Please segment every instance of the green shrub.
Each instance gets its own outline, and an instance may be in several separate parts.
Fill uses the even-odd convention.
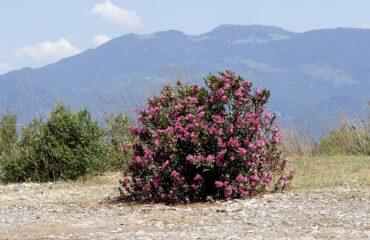
[[[100,172],[108,168],[104,156],[105,147],[101,140],[103,132],[99,125],[91,119],[90,114],[86,108],[73,113],[69,108],[61,104],[57,104],[54,108],[46,122],[39,119],[34,119],[26,126],[22,127],[21,136],[18,144],[17,153],[13,156],[9,155],[1,159],[3,181],[8,182],[31,181],[54,181],[62,179],[75,179],[86,174]]]
[[[342,121],[339,129],[335,129],[329,130],[328,134],[322,138],[319,142],[315,144],[313,149],[314,153],[321,154],[335,155],[337,154],[360,155],[370,155],[370,126],[369,128],[370,120],[366,121],[362,121],[358,124],[354,124],[349,121]]]

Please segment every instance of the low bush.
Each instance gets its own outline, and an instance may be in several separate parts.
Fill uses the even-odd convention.
[[[175,87],[165,86],[160,95],[149,100],[146,109],[138,112],[138,126],[130,128],[135,138],[132,148],[133,154],[132,163],[124,173],[124,177],[121,182],[123,188],[122,193],[128,198],[141,201],[184,202],[228,198],[245,198],[264,191],[275,181],[277,189],[282,189],[293,178],[294,172],[286,173],[287,159],[283,157],[277,146],[281,138],[278,126],[274,124],[275,115],[265,113],[264,109],[270,95],[269,91],[257,88],[253,92],[251,82],[244,80],[230,71],[226,71],[217,76],[211,74],[205,78],[207,89],[194,84],[189,86],[184,85],[179,81]]]

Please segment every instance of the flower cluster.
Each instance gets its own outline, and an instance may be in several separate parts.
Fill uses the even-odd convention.
[[[166,86],[158,96],[148,100],[146,109],[138,111],[138,126],[129,129],[136,138],[132,147],[133,153],[133,159],[132,163],[125,173],[121,183],[126,192],[135,200],[146,201],[150,200],[167,202],[212,200],[214,199],[248,197],[264,191],[276,179],[276,187],[281,189],[293,178],[294,172],[286,175],[287,159],[283,158],[277,146],[281,139],[278,126],[274,124],[275,115],[263,112],[269,97],[269,91],[262,89],[252,89],[252,84],[229,70],[218,75],[210,75],[205,78],[207,89],[195,84],[188,86],[178,82],[175,87]]]

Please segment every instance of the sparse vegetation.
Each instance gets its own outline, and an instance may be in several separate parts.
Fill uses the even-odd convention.
[[[301,156],[310,157],[314,156],[345,155],[366,156],[370,156],[370,117],[367,119],[361,119],[356,121],[352,121],[348,119],[340,119],[340,127],[337,129],[329,129],[326,135],[317,141],[311,136],[309,132],[305,131],[298,132],[291,129],[284,131],[284,137],[281,146],[285,153],[291,156]]]
[[[103,128],[103,143],[105,147],[104,156],[108,165],[108,170],[112,171],[116,170],[121,171],[126,168],[131,161],[132,156],[131,151],[128,151],[127,147],[132,143],[133,137],[130,132],[129,129],[130,120],[129,117],[121,113],[116,115],[114,114],[110,114],[105,117],[105,124]]]
[[[342,121],[339,129],[331,129],[326,136],[322,138],[319,142],[315,143],[312,151],[318,154],[331,155],[347,154],[348,155],[361,155],[370,156],[370,118],[367,122],[363,120],[356,124],[348,120],[344,120]]]
[[[362,188],[370,187],[370,156],[363,156],[336,155],[332,156],[316,156],[312,157],[302,156],[294,156],[291,161],[292,168],[294,168],[297,173],[295,178],[291,185],[291,189],[298,189],[302,190],[307,189],[317,189],[341,187],[354,188]]]

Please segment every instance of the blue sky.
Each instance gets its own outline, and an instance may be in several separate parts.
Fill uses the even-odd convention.
[[[370,0],[257,0],[232,0],[228,1],[214,0],[188,0],[184,1],[166,0],[88,0],[32,0],[0,1],[0,29],[1,33],[0,56],[0,74],[23,67],[38,67],[78,53],[87,49],[95,47],[112,38],[133,32],[142,34],[156,31],[172,29],[180,30],[188,34],[197,34],[206,32],[221,24],[257,24],[278,26],[291,31],[300,32],[316,29],[343,27],[351,27],[370,28]]]

